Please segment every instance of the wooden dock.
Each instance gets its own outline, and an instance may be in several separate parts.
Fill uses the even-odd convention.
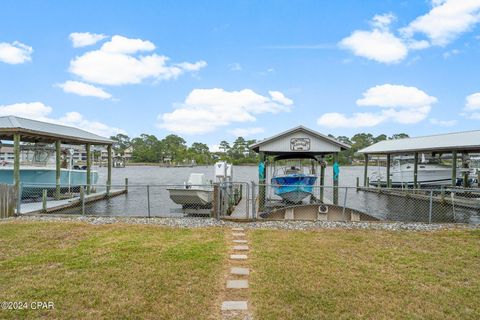
[[[477,197],[467,197],[457,194],[466,194],[470,191],[452,190],[445,189],[443,193],[437,190],[433,190],[432,202],[460,206],[469,208],[480,209],[480,193],[477,193]],[[356,191],[361,191],[388,195],[428,201],[430,201],[430,194],[432,191],[427,189],[423,190],[413,189],[412,190],[406,189],[388,189],[376,187],[358,187]],[[454,197],[451,196],[452,192],[450,191],[454,191],[455,195]]]
[[[50,200],[46,202],[46,209],[44,206],[43,202],[22,203],[20,209],[20,214],[35,215],[35,214],[56,212],[77,207],[81,207],[82,203],[80,196],[61,200]],[[128,193],[126,189],[119,189],[117,190],[110,190],[108,195],[106,191],[102,192],[95,193],[88,195],[84,195],[84,200],[85,204],[103,200],[113,197]]]

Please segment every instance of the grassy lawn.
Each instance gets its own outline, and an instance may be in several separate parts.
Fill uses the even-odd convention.
[[[172,229],[155,226],[127,225],[120,224],[96,226],[78,223],[31,223],[10,222],[0,224],[0,301],[53,301],[56,309],[42,311],[36,310],[8,311],[0,310],[0,319],[38,318],[99,319],[210,319],[219,317],[218,293],[222,287],[222,275],[226,251],[223,229]]]
[[[370,231],[349,231],[329,230],[314,232],[294,232],[257,230],[249,233],[253,248],[250,263],[253,271],[250,276],[252,299],[255,309],[255,319],[343,319],[354,318],[377,319],[480,319],[480,231],[445,231],[429,233]]]

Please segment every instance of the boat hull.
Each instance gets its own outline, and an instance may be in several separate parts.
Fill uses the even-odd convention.
[[[313,185],[315,184],[317,177],[312,175],[287,175],[285,176],[281,176],[275,177],[271,179],[275,195],[281,197],[284,201],[294,203],[300,203],[304,199],[313,194]]]
[[[52,168],[20,168],[20,180],[22,188],[22,197],[36,197],[41,195],[44,189],[48,191],[54,190],[56,187],[56,170]],[[86,185],[87,175],[86,170],[73,170],[61,169],[60,178],[61,192],[78,191],[79,187]],[[13,168],[7,167],[0,167],[0,183],[9,184],[14,184],[13,172]],[[98,173],[95,171],[91,171],[91,185],[95,186],[98,180]]]
[[[193,188],[185,189],[167,189],[170,195],[170,199],[177,204],[184,206],[207,206],[212,204],[213,198],[213,190],[191,189]]]
[[[417,182],[419,186],[438,186],[451,185],[452,181],[452,170],[449,168],[438,167],[440,168],[419,168],[417,175]],[[414,183],[414,170],[405,170],[403,171],[394,171],[391,175],[391,187],[413,187]],[[370,186],[386,186],[387,184],[385,174],[379,176],[372,176],[370,182]]]

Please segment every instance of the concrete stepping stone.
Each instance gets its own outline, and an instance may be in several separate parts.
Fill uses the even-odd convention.
[[[245,233],[235,232],[233,232],[232,235],[235,236],[245,236]]]
[[[228,280],[226,285],[227,289],[244,289],[249,287],[248,280]]]
[[[235,245],[233,248],[234,250],[239,251],[248,251],[249,249],[248,245]]]
[[[248,310],[247,301],[225,301],[223,302],[222,303],[221,309],[222,311],[239,310]]]
[[[233,242],[236,243],[247,243],[248,241],[247,240],[239,239],[234,239]]]
[[[239,227],[234,227],[236,228],[232,228],[232,231],[243,231],[246,229]]]
[[[247,255],[241,254],[231,254],[230,257],[230,259],[235,260],[245,260],[247,259]]]
[[[248,268],[236,267],[232,267],[230,271],[231,274],[234,275],[249,275],[249,270]]]

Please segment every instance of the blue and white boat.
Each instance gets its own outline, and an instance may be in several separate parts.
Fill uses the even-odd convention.
[[[291,203],[299,203],[309,196],[313,196],[314,190],[314,186],[317,180],[317,176],[312,172],[305,172],[307,168],[303,168],[301,162],[297,165],[291,165],[279,168],[278,170],[276,167],[273,177],[271,178],[271,182],[275,195],[279,196],[285,201]],[[309,169],[313,171],[313,166]]]
[[[41,195],[43,188],[51,192],[56,189],[56,174],[54,150],[44,146],[21,146],[20,165],[20,180],[23,192],[22,197],[36,197]],[[62,167],[60,171],[60,184],[62,192],[69,192],[78,191],[80,186],[86,186],[87,180],[87,175],[86,166],[73,165],[72,151],[69,158],[68,152],[63,152],[62,159]],[[3,160],[0,164],[0,183],[9,184],[14,184],[13,164]],[[94,187],[98,180],[98,172],[91,169],[91,186]]]

